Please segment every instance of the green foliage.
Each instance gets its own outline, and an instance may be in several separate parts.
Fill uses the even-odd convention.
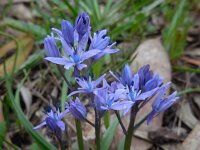
[[[7,127],[6,126],[6,122],[2,121],[4,122],[0,122],[0,147],[2,147],[3,141],[6,134]]]
[[[13,28],[19,31],[22,31],[27,33],[34,34],[39,40],[43,39],[44,35],[45,37],[47,33],[46,30],[38,25],[31,23],[27,23],[23,21],[16,20],[14,19],[6,18],[1,22],[0,27],[8,26]]]
[[[186,39],[188,31],[190,25],[190,21],[188,18],[188,14],[189,10],[188,6],[188,1],[186,0],[178,0],[176,5],[174,9],[172,5],[172,4],[168,3],[170,4],[166,5],[165,12],[166,16],[168,20],[169,24],[163,31],[163,35],[164,45],[166,49],[169,53],[171,59],[174,59],[180,56],[182,53],[184,49],[186,43]]]
[[[113,140],[113,138],[115,134],[116,129],[118,124],[118,122],[117,118],[115,118],[112,123],[111,123],[109,127],[105,132],[101,141],[101,149],[104,150],[108,150]]]

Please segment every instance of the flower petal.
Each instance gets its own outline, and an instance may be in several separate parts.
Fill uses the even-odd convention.
[[[92,57],[93,56],[94,56],[100,52],[101,52],[101,51],[97,49],[92,49],[94,50],[90,50],[84,53],[81,57],[81,61],[87,60],[88,59]]]
[[[105,78],[106,74],[104,74],[97,79],[98,80],[93,81],[93,86],[96,87],[100,84],[103,79]]]
[[[42,123],[38,125],[33,128],[35,130],[40,128],[45,125],[46,125],[46,122],[44,120]]]
[[[77,90],[79,91],[74,91],[69,94],[68,97],[69,97],[75,94],[80,93],[84,93],[86,91],[82,90]]]
[[[141,94],[137,97],[136,98],[135,100],[144,100],[151,97],[157,92],[159,88],[156,88],[152,90]]]
[[[45,57],[47,58],[43,58],[53,63],[61,65],[64,65],[70,61],[65,60],[67,59],[66,58],[52,57]]]
[[[69,62],[71,63],[66,63],[64,67],[67,71],[70,67],[71,67],[75,65],[73,62]]]
[[[63,131],[65,131],[65,125],[63,121],[58,121],[56,122],[59,128]]]
[[[87,67],[87,65],[85,64],[78,64],[77,66],[78,70],[82,70],[82,69]]]
[[[72,45],[74,44],[74,36],[73,27],[71,23],[69,21],[63,20],[61,24],[61,28],[63,36],[66,42]]]

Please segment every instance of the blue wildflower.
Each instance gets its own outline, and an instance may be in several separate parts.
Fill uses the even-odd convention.
[[[85,120],[87,115],[86,109],[85,107],[80,101],[78,97],[76,97],[75,101],[71,100],[70,100],[69,104],[67,103],[65,103],[66,110],[67,109],[68,109],[72,115],[76,118],[81,120]]]
[[[58,38],[62,44],[62,47],[64,51],[65,55],[66,56],[61,56],[47,55],[48,57],[44,58],[47,60],[53,63],[60,65],[64,65],[64,68],[68,70],[71,67],[76,67],[79,71],[88,66],[85,64],[83,64],[84,61],[96,55],[102,51],[99,49],[91,49],[87,51],[85,50],[87,45],[89,36],[90,34],[89,29],[90,31],[90,21],[89,17],[86,13],[82,13],[78,16],[74,29],[71,23],[65,20],[62,21],[61,26],[61,31],[57,29],[53,28],[52,30],[60,37]],[[49,51],[50,51],[54,49],[49,49]]]
[[[153,118],[159,114],[160,113],[166,110],[167,109],[180,98],[178,96],[177,98],[177,93],[176,91],[170,95],[166,97],[165,95],[167,91],[167,87],[168,87],[170,83],[168,83],[163,86],[162,86],[158,92],[158,94],[155,99],[152,105],[152,110],[147,119],[147,124],[149,124]]]
[[[157,87],[153,89],[149,90],[151,91],[146,91],[144,92],[140,90],[140,85],[139,80],[140,82],[139,77],[140,77],[139,74],[135,74],[132,80],[132,85],[130,86],[126,85],[125,87],[122,83],[121,86],[119,83],[118,88],[115,93],[117,94],[120,99],[125,99],[123,100],[129,101],[129,107],[126,107],[128,108],[124,110],[123,114],[125,115],[129,110],[135,103],[137,101],[143,101],[151,98],[155,95],[159,88]]]
[[[107,36],[106,33],[107,35],[107,30],[104,30],[94,33],[94,37],[92,38],[91,39],[91,43],[89,49],[97,49],[101,50],[101,52],[92,58],[95,60],[96,60],[103,56],[107,53],[115,53],[119,51],[119,49],[112,49],[112,45],[113,47],[116,43],[117,42],[111,43],[110,41],[110,37]]]
[[[102,115],[106,110],[124,110],[128,108],[129,108],[129,107],[132,103],[130,101],[126,101],[120,100],[119,99],[114,93],[109,93],[111,92],[107,89],[109,88],[106,88],[99,90],[95,92],[95,98],[94,100],[97,110],[101,112]]]
[[[58,57],[59,59],[60,55],[61,57],[60,52],[58,48],[54,39],[53,35],[51,36],[47,36],[44,40],[44,48],[47,56],[50,57],[56,57],[57,58]]]
[[[38,125],[33,128],[35,130],[40,128],[45,125],[46,125],[49,130],[57,136],[60,137],[59,132],[59,130],[64,131],[65,131],[65,125],[63,121],[61,120],[68,112],[69,114],[69,110],[67,108],[65,111],[61,112],[60,111],[58,107],[57,106],[56,111],[53,110],[51,106],[48,106],[46,113],[45,111],[46,117],[42,123]]]
[[[88,66],[85,64],[83,64],[83,60],[84,61],[92,57],[100,52],[100,50],[93,50],[85,51],[80,48],[76,49],[78,50],[76,51],[72,48],[70,48],[66,42],[62,37],[61,40],[65,54],[69,57],[63,57],[65,56],[59,57],[46,57],[45,59],[52,62],[53,63],[60,65],[64,65],[65,70],[66,69],[69,69],[71,67],[77,67],[78,70],[82,70],[84,68]],[[83,37],[82,41],[84,39]]]
[[[63,31],[59,34],[63,34],[59,36],[63,37],[66,42],[72,46],[74,46],[74,30],[72,25],[69,21],[65,20],[63,20],[61,24],[61,31]]]
[[[117,77],[111,70],[110,72],[113,77],[119,82],[123,84],[125,86],[129,86],[133,85],[133,74],[129,65],[127,63],[124,67],[121,77],[119,76],[121,75],[117,75]]]
[[[140,85],[139,85],[141,90],[144,91],[148,91],[154,89],[152,88],[160,87],[163,83],[159,76],[158,75],[154,75],[152,71],[150,69],[150,65],[146,65],[142,67],[138,70],[138,73],[140,77]]]
[[[92,80],[91,76],[90,76],[87,78],[85,77],[81,79],[81,78],[76,77],[75,79],[78,84],[80,87],[77,91],[74,91],[67,96],[69,97],[77,93],[88,93],[86,94],[92,93],[97,90],[102,89],[97,87],[99,85],[106,75],[107,74],[104,74],[101,76],[96,80]]]
[[[80,13],[76,20],[75,27],[76,32],[77,30],[78,36],[78,41],[80,41],[85,34],[88,38],[90,35],[90,27],[91,29],[90,24],[90,18],[87,13],[83,12],[81,13]]]

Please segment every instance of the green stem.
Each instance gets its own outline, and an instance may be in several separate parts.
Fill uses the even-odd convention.
[[[62,71],[61,67],[58,65],[57,65],[59,72],[67,84],[69,89],[72,91],[73,91],[72,87],[70,83],[65,76],[65,75]]]
[[[95,129],[96,143],[96,150],[100,150],[100,124],[101,124],[99,116],[97,111],[95,109]]]
[[[76,126],[77,136],[79,148],[80,150],[84,150],[83,138],[82,133],[81,123],[80,120],[76,119],[75,120]]]
[[[198,87],[196,88],[191,88],[178,92],[178,96],[183,96],[184,94],[196,92],[200,92],[200,88]]]
[[[127,133],[126,129],[123,124],[120,116],[118,112],[119,111],[115,111],[115,113],[119,122],[124,134],[127,135]]]
[[[148,117],[150,113],[149,113],[143,117],[135,126],[134,124],[134,130],[138,129],[142,124],[143,123],[145,122]]]
[[[134,132],[134,126],[137,110],[136,112],[137,107],[136,103],[131,109],[130,121],[129,124],[126,137],[125,138],[124,150],[130,150],[132,140],[132,136]]]

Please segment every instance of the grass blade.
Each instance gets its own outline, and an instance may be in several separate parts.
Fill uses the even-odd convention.
[[[115,118],[112,123],[111,123],[109,127],[104,134],[101,142],[101,149],[104,150],[108,150],[111,144],[116,130],[118,123],[118,122],[117,118]]]

